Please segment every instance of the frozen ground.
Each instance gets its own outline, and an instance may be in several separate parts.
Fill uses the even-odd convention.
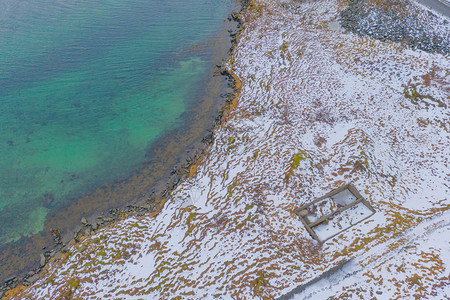
[[[450,236],[450,216],[448,212],[422,223],[412,230],[395,239],[395,249],[389,249],[393,243],[382,245],[346,263],[332,274],[313,284],[303,287],[301,291],[295,292],[288,298],[295,299],[327,299],[328,297],[345,298],[349,295],[358,295],[366,299],[378,298],[382,299],[411,298],[419,298],[446,299],[450,296],[450,279],[447,268],[450,264],[450,242],[446,237]]]
[[[356,298],[369,296],[387,298],[436,296],[449,297],[449,170],[450,145],[449,80],[450,61],[448,56],[411,49],[405,44],[381,41],[343,31],[338,27],[340,12],[348,6],[346,1],[308,1],[270,0],[254,2],[242,16],[245,26],[228,66],[242,82],[241,93],[215,134],[214,143],[202,158],[195,175],[180,185],[167,200],[160,214],[141,218],[131,218],[97,232],[91,237],[71,247],[69,252],[51,263],[39,281],[10,298],[55,299],[65,297],[77,299],[140,299],[177,298],[190,299],[271,298],[281,296],[347,261],[340,273],[319,282],[297,298],[312,295],[318,288],[323,295]],[[376,210],[376,214],[323,244],[312,239],[294,212],[296,208],[351,181]]]

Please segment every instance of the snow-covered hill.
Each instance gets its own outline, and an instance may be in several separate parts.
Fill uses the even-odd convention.
[[[58,299],[64,296],[76,299],[224,299],[233,298],[246,299],[279,297],[323,274],[334,267],[342,265],[341,271],[331,274],[295,297],[299,299],[312,295],[351,297],[421,297],[425,295],[450,296],[449,192],[450,124],[450,56],[411,49],[407,44],[378,40],[344,31],[339,25],[340,12],[347,8],[348,2],[339,0],[318,1],[267,0],[254,2],[243,14],[244,28],[229,62],[229,69],[240,81],[241,91],[215,134],[214,142],[199,162],[196,174],[181,184],[169,197],[161,213],[138,218],[130,218],[104,229],[70,248],[69,253],[52,262],[37,282],[10,298]],[[377,212],[370,218],[322,244],[312,238],[294,213],[296,208],[349,182],[353,183]],[[450,32],[450,24],[444,22],[444,32]],[[383,1],[371,0],[374,6]]]

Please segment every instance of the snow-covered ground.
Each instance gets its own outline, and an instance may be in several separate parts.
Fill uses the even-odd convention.
[[[362,296],[362,299],[371,299],[376,296],[381,299],[414,298],[445,299],[450,296],[450,278],[448,268],[450,264],[450,243],[448,238],[450,234],[450,212],[444,214],[423,222],[415,228],[409,231],[388,243],[380,245],[346,263],[332,274],[310,285],[303,287],[300,291],[294,292],[290,299],[326,299],[330,297],[344,298],[348,295],[357,296]]]
[[[341,269],[295,296],[299,299],[321,292],[323,296],[393,298],[397,297],[450,296],[449,201],[450,170],[449,57],[412,49],[393,42],[383,42],[340,30],[337,24],[339,12],[347,6],[343,0],[317,1],[266,0],[254,2],[242,16],[245,26],[228,65],[243,84],[236,104],[228,113],[215,133],[214,143],[202,158],[195,175],[181,184],[170,196],[159,215],[128,219],[98,231],[91,237],[71,247],[68,254],[52,262],[38,282],[10,298],[57,299],[66,296],[76,299],[243,298],[271,298],[281,296],[342,264]],[[322,244],[309,235],[293,210],[351,181],[377,212],[366,220]]]

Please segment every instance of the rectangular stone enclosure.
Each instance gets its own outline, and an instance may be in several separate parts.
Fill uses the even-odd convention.
[[[375,212],[374,208],[368,203],[351,183],[334,190],[319,198],[296,209],[295,212],[298,216],[312,237],[320,242],[323,242],[334,237],[360,222],[361,222],[372,216]]]

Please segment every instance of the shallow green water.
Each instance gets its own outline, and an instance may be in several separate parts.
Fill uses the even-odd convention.
[[[193,0],[189,1],[130,0],[88,1],[60,0],[7,0],[0,2],[0,219],[4,225],[0,229],[0,243],[9,242],[42,230],[45,219],[49,211],[100,185],[128,175],[143,162],[147,149],[156,138],[172,129],[182,126],[184,121],[181,116],[196,90],[200,81],[211,67],[206,54],[186,50],[192,46],[206,41],[217,32],[233,5],[232,1]]]

